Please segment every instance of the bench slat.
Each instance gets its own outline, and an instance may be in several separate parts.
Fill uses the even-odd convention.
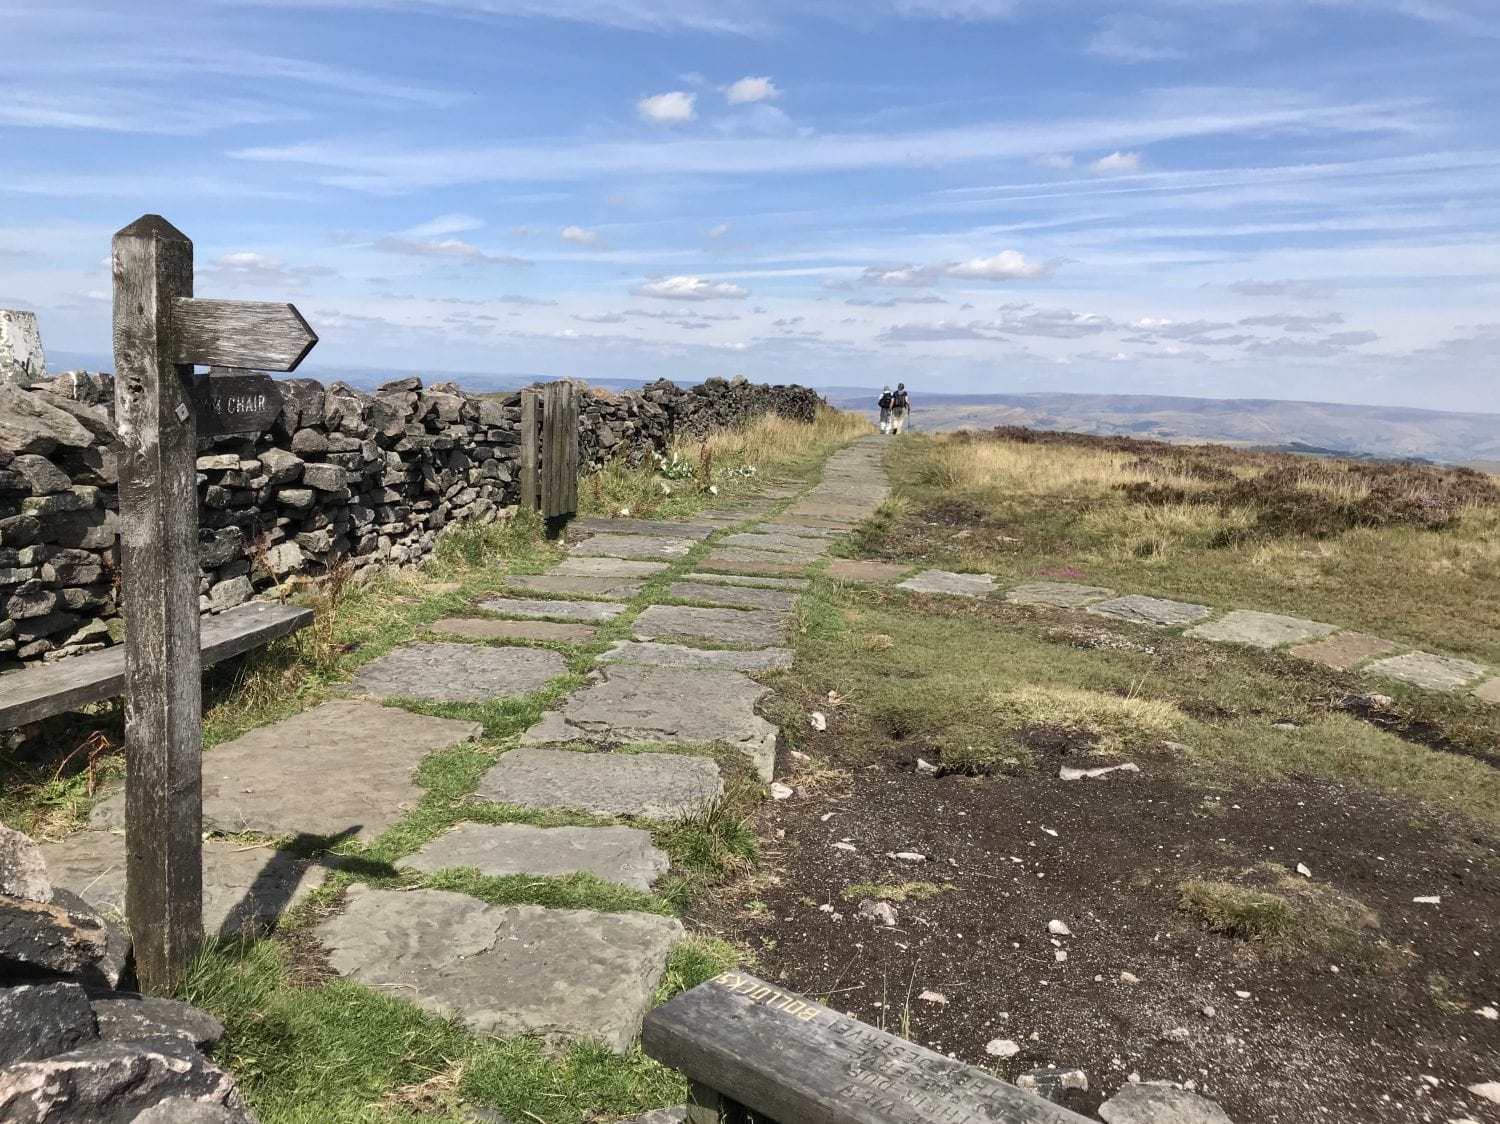
[[[121,694],[124,689],[124,645],[116,645],[100,651],[0,675],[0,730],[17,727]],[[203,618],[201,626],[202,663],[205,667],[231,658],[310,625],[315,617],[311,609],[269,602],[250,602],[218,615]]]
[[[645,1020],[642,1041],[645,1053],[758,1114],[783,1124],[1088,1124],[1086,1118],[974,1068],[782,990],[745,972],[727,972],[655,1009]]]

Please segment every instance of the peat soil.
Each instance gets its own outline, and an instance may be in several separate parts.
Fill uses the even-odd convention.
[[[840,765],[838,721],[830,715],[829,729],[804,746],[824,768],[816,782],[763,809],[766,867],[755,880],[701,907],[695,921],[751,948],[763,976],[1013,1081],[1025,1071],[1052,1066],[1086,1069],[1090,1089],[1063,1102],[1087,1114],[1129,1079],[1177,1082],[1217,1099],[1237,1124],[1500,1121],[1500,1108],[1464,1091],[1473,1083],[1500,1081],[1500,1024],[1480,1010],[1500,1005],[1500,850],[1494,840],[1366,790],[1308,777],[1238,787],[1199,783],[1168,753],[1137,756],[1143,772],[1068,782],[1056,778],[1069,746],[1035,738],[1038,774],[994,776],[932,775],[914,767],[917,756],[937,757],[916,739],[892,739],[871,765],[866,741],[857,764]],[[1280,953],[1205,929],[1180,907],[1179,883],[1188,877],[1230,878],[1270,864],[1289,874],[1301,862],[1317,882],[1358,900],[1379,920],[1335,951],[1304,949]],[[899,885],[932,884],[892,906],[896,924],[861,916],[859,884]],[[1002,1061],[985,1050],[993,1040],[1010,1040],[1020,1051]],[[783,759],[778,775],[795,774],[798,764]],[[1072,935],[1048,932],[1057,919]],[[1413,902],[1435,894],[1440,905]]]

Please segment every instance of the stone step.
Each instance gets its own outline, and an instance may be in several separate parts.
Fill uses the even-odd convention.
[[[207,839],[203,848],[203,924],[207,934],[232,938],[248,931],[263,931],[323,883],[330,867],[268,847],[249,847],[238,841]],[[73,892],[97,912],[108,917],[125,918],[125,835],[108,831],[84,831],[39,847],[54,887]],[[110,951],[124,964],[124,948]]]
[[[314,934],[326,949],[330,966],[341,976],[444,1017],[456,1017],[478,1033],[503,1037],[533,1035],[554,1046],[592,1039],[621,1054],[635,1041],[665,969],[671,948],[684,934],[676,919],[644,914],[490,905],[463,894],[433,890],[402,891],[376,890],[359,883],[349,889],[344,910],[315,927]]]
[[[582,644],[593,640],[597,630],[587,625],[539,620],[498,620],[487,618],[444,618],[433,623],[430,627],[433,632],[464,637],[475,640],[516,640],[539,641],[569,644]]]
[[[786,647],[751,650],[707,649],[651,642],[617,641],[611,648],[597,658],[601,663],[632,663],[684,668],[715,667],[743,671],[759,671],[789,668],[793,665],[795,653]]]
[[[741,575],[706,572],[694,572],[686,575],[684,580],[717,584],[804,591],[812,584],[809,578],[782,578],[752,575]]]
[[[883,584],[893,582],[910,572],[912,566],[908,564],[861,560],[835,559],[830,562],[826,572],[829,577],[841,581],[870,584]]]
[[[655,846],[649,833],[638,828],[619,826],[545,828],[522,824],[460,823],[399,862],[398,866],[426,873],[453,868],[470,868],[489,878],[519,875],[558,877],[582,873],[647,893],[655,881],[671,868],[667,854]]]
[[[767,610],[654,605],[642,611],[632,623],[632,636],[640,641],[667,638],[684,638],[709,642],[727,647],[774,647],[786,638],[790,619],[787,613]]]
[[[706,812],[722,795],[722,781],[717,763],[708,758],[666,753],[593,753],[565,750],[523,747],[506,752],[481,780],[475,792],[476,798],[533,809],[574,811],[662,820],[671,820]]]
[[[986,574],[958,573],[934,569],[929,569],[899,583],[898,588],[920,593],[981,598],[988,597],[995,589],[994,575]]]
[[[256,830],[275,837],[288,834],[354,838],[367,843],[399,821],[424,795],[413,775],[429,753],[473,739],[483,731],[478,723],[425,716],[365,701],[336,700],[250,732],[203,755],[203,809],[205,830],[231,833]],[[95,827],[123,828],[124,798],[122,792],[96,807],[91,821]]]
[[[612,619],[626,610],[624,605],[604,602],[510,598],[492,598],[479,603],[478,608],[502,616],[532,619],[555,619],[582,622],[602,622]]]
[[[509,588],[547,595],[582,596],[611,600],[628,600],[639,594],[646,584],[646,579],[564,574],[554,572],[549,574],[512,576],[505,579],[505,584]]]
[[[1007,593],[1006,601],[1016,604],[1065,608],[1078,608],[1117,596],[1114,590],[1069,582],[1036,581],[1024,583]]]
[[[753,551],[726,549],[713,551],[697,567],[702,570],[761,576],[803,576],[808,569],[811,562],[785,556]]]
[[[761,588],[686,581],[679,581],[668,586],[666,593],[673,598],[720,606],[787,611],[793,607],[798,597],[797,592]]]
[[[759,531],[750,531],[729,534],[720,541],[720,545],[727,549],[755,551],[773,555],[786,555],[789,559],[813,561],[825,555],[831,547],[827,540],[812,539],[790,535],[772,534]]]
[[[1190,625],[1206,619],[1214,612],[1208,606],[1139,595],[1127,595],[1095,603],[1086,608],[1086,612],[1134,623],[1163,628]]]
[[[622,559],[606,557],[568,557],[549,571],[553,574],[586,577],[645,578],[653,576],[671,568],[668,562]]]
[[[578,741],[610,746],[638,743],[722,744],[745,753],[761,778],[769,781],[774,763],[777,728],[754,712],[769,689],[738,671],[719,668],[694,668],[621,663],[604,665],[599,680],[573,693],[521,736],[521,745],[543,745]]]
[[[603,556],[616,558],[673,561],[686,557],[697,545],[695,540],[659,535],[641,535],[610,533],[600,533],[592,536],[570,547],[570,554],[576,557],[592,557]]]
[[[1337,626],[1285,615],[1245,610],[1234,610],[1220,618],[1187,630],[1183,635],[1222,642],[1243,644],[1268,650],[1284,645],[1307,642],[1327,637],[1338,630]]]
[[[586,516],[572,520],[567,528],[570,535],[581,532],[592,534],[624,534],[702,540],[720,529],[716,524],[707,522],[659,520]]]
[[[349,685],[350,691],[379,698],[406,698],[453,702],[479,702],[516,697],[544,688],[550,681],[568,673],[566,658],[554,651],[531,648],[500,648],[458,643],[414,643],[398,648],[360,668]]]

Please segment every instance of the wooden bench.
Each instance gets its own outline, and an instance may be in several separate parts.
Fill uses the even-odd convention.
[[[731,971],[677,997],[646,1016],[642,1043],[647,1055],[686,1074],[693,1086],[688,1124],[1088,1124],[1087,1118],[976,1069],[778,988],[745,972]]]
[[[124,691],[125,645],[116,645],[97,652],[30,667],[0,675],[0,729],[11,729],[119,695]],[[310,625],[315,617],[311,609],[256,600],[201,621],[201,656],[204,667],[237,656]]]

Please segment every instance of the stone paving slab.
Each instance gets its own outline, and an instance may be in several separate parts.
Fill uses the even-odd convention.
[[[706,572],[694,572],[686,575],[685,580],[715,584],[804,591],[812,584],[809,578],[782,578],[752,575],[741,575]]]
[[[500,648],[457,643],[407,644],[361,667],[348,687],[356,693],[385,698],[408,698],[452,702],[480,702],[523,695],[544,688],[551,680],[568,673],[565,657],[555,651],[522,647]]]
[[[713,667],[744,671],[757,671],[790,668],[793,664],[795,654],[790,648],[776,648],[744,650],[732,649],[706,649],[645,641],[618,641],[597,659],[601,663],[633,663],[686,668]]]
[[[294,833],[323,837],[349,836],[366,843],[399,821],[425,793],[413,778],[427,754],[473,739],[483,731],[478,723],[425,716],[360,700],[335,700],[258,729],[206,752],[203,757],[204,830],[228,833],[256,831],[275,836]],[[124,793],[97,806],[90,822],[97,827],[123,827]]]
[[[1216,641],[1242,644],[1268,650],[1287,644],[1304,642],[1326,637],[1337,631],[1337,626],[1300,618],[1250,610],[1233,610],[1222,617],[1187,630],[1184,635]]]
[[[460,823],[396,864],[401,867],[428,873],[450,868],[471,868],[490,878],[518,875],[561,877],[584,872],[607,881],[648,893],[653,883],[670,869],[669,855],[655,846],[648,831],[622,826],[572,827],[537,827],[533,825]]]
[[[1500,676],[1488,680],[1474,690],[1475,696],[1485,702],[1500,704]]]
[[[573,545],[569,552],[576,557],[604,556],[630,559],[675,560],[687,556],[697,545],[694,540],[660,535],[637,535],[600,533]]]
[[[722,744],[745,753],[762,779],[769,781],[774,764],[777,728],[755,712],[755,706],[770,690],[739,671],[716,668],[688,668],[626,663],[606,664],[599,680],[569,695],[556,710],[549,712],[521,736],[521,745],[543,745],[579,741],[611,746],[635,743]]]
[[[533,1034],[554,1045],[591,1038],[621,1054],[636,1040],[673,946],[685,934],[678,920],[653,915],[490,905],[463,894],[433,890],[403,891],[375,890],[361,884],[349,888],[345,910],[317,926],[314,933],[328,951],[330,967],[344,977],[445,1017],[457,1017],[476,1032],[503,1037]]]
[[[758,576],[799,576],[805,573],[810,563],[781,556],[740,550],[719,550],[712,553],[698,565],[698,569]]]
[[[1291,648],[1289,654],[1339,670],[1349,670],[1365,660],[1389,654],[1397,650],[1397,645],[1390,641],[1366,634],[1345,631],[1333,634],[1325,639]]]
[[[1006,594],[1006,601],[1017,604],[1063,608],[1078,608],[1116,596],[1114,590],[1068,582],[1035,581],[1024,583]]]
[[[1129,622],[1157,627],[1176,627],[1196,623],[1212,615],[1212,610],[1207,606],[1139,595],[1127,595],[1096,603],[1086,608],[1087,612]]]
[[[792,535],[780,535],[751,531],[731,534],[720,540],[723,547],[730,549],[755,551],[777,555],[784,555],[811,560],[822,557],[831,547],[827,541],[800,537]]]
[[[648,579],[560,574],[554,572],[540,575],[521,575],[506,577],[506,587],[547,595],[582,596],[610,600],[628,600],[640,593]]]
[[[626,610],[624,605],[602,602],[507,598],[492,598],[479,603],[480,609],[503,616],[536,619],[552,618],[584,622],[601,622],[610,620]]]
[[[568,526],[569,532],[578,532],[641,535],[699,540],[705,539],[721,528],[708,522],[659,520],[587,516],[573,519]]]
[[[878,503],[867,504],[863,503],[805,501],[793,506],[783,513],[784,517],[796,520],[819,519],[840,522],[858,523],[870,517],[878,507]]]
[[[882,562],[870,560],[833,559],[826,570],[829,577],[841,581],[874,584],[883,584],[895,581],[910,571],[913,567],[908,564]]]
[[[934,569],[929,569],[899,583],[898,588],[920,593],[949,595],[976,598],[988,597],[995,589],[995,578],[989,574],[958,573]]]
[[[669,596],[679,599],[723,606],[789,611],[796,602],[798,593],[789,591],[686,581],[679,581],[668,586],[666,591]]]
[[[1363,674],[1386,677],[1431,690],[1451,692],[1473,684],[1485,675],[1485,670],[1481,665],[1462,659],[1421,652],[1413,652],[1379,660],[1364,667]]]
[[[653,605],[644,610],[631,625],[634,639],[647,640],[675,637],[714,642],[723,646],[758,647],[774,646],[786,638],[789,619],[786,613],[763,610],[747,610],[666,605]]]
[[[718,764],[709,758],[667,753],[595,753],[521,746],[504,754],[477,784],[476,798],[527,808],[546,810],[562,809],[606,815],[671,820],[704,812],[722,796],[723,786]]]
[[[324,865],[267,847],[248,847],[239,841],[204,840],[203,865],[203,914],[206,933],[233,938],[247,931],[259,932],[273,926],[278,917],[300,902],[323,882],[330,870]],[[39,846],[54,886],[71,891],[102,915],[124,918],[125,912],[125,835],[108,831],[85,831]]]
[[[476,640],[527,640],[574,644],[583,644],[593,639],[597,630],[588,625],[542,621],[497,620],[486,618],[444,618],[433,623],[430,627],[434,632],[464,637]]]
[[[825,539],[838,537],[843,533],[835,528],[791,522],[770,521],[761,523],[758,528],[762,533],[804,538]]]
[[[549,571],[553,574],[586,577],[631,578],[644,578],[653,576],[671,568],[669,563],[657,561],[634,560],[603,557],[568,557]]]

